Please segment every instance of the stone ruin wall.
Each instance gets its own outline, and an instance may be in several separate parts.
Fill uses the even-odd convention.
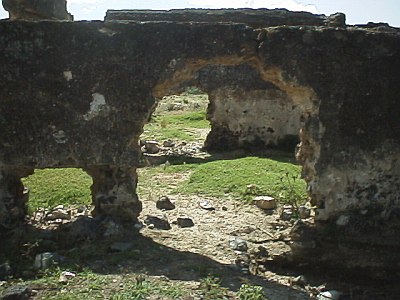
[[[230,134],[232,146],[252,140],[254,136],[249,127],[257,126],[258,136],[268,144],[293,131],[300,124],[300,149],[297,154],[313,203],[317,208],[316,220],[333,222],[333,231],[355,238],[354,228],[363,228],[368,244],[398,245],[400,194],[400,104],[398,100],[400,93],[400,35],[398,29],[385,26],[367,28],[345,27],[341,21],[342,15],[331,18],[306,14],[308,19],[317,23],[298,24],[290,11],[260,11],[241,12],[244,19],[277,14],[279,21],[286,12],[286,20],[292,26],[270,25],[252,27],[244,24],[174,21],[142,22],[110,20],[103,22],[43,22],[0,21],[0,126],[0,224],[4,231],[22,222],[27,196],[19,179],[39,168],[81,167],[93,177],[92,195],[97,216],[110,216],[123,221],[135,221],[142,208],[136,194],[136,169],[140,152],[138,141],[144,125],[159,98],[183,83],[194,82],[210,95],[209,117],[213,124],[213,131],[207,141],[211,144]],[[276,126],[272,121],[271,114],[276,111],[282,123]],[[293,113],[303,115],[301,124]],[[275,137],[268,130],[269,126],[274,129]]]
[[[189,82],[183,82],[183,86],[195,85],[207,92],[210,102],[206,118],[210,121],[211,131],[205,143],[205,148],[210,151],[219,150],[230,150],[240,148],[260,149],[271,148],[293,151],[299,142],[299,133],[303,114],[309,110],[311,105],[307,103],[295,103],[287,94],[278,87],[271,83],[262,79],[258,69],[246,64],[235,66],[207,66],[198,71]],[[211,24],[222,23],[243,23],[256,29],[270,26],[291,25],[308,25],[312,26],[333,25],[341,27],[345,26],[344,14],[339,14],[329,17],[302,12],[292,12],[284,10],[270,10],[264,9],[254,10],[248,9],[226,10],[214,10],[192,9],[190,10],[152,11],[140,10],[109,10],[106,15],[106,21],[175,22],[199,22]],[[182,86],[177,89],[178,82],[172,82],[169,92],[165,89],[164,93],[170,94],[183,90]]]

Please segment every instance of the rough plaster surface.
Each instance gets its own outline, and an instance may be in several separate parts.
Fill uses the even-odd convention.
[[[141,209],[136,193],[136,170],[140,151],[137,140],[158,99],[190,81],[210,94],[209,116],[214,126],[208,141],[215,145],[227,129],[232,138],[228,142],[239,144],[260,137],[269,143],[275,143],[283,135],[292,134],[300,124],[300,148],[297,154],[313,201],[318,210],[317,220],[333,221],[335,232],[341,232],[350,239],[357,234],[349,227],[343,228],[343,220],[349,220],[348,224],[369,224],[364,241],[371,242],[371,234],[376,233],[375,243],[382,235],[382,223],[395,237],[398,232],[399,187],[400,109],[400,37],[399,30],[380,26],[370,28],[314,26],[281,26],[258,29],[242,24],[228,24],[181,22],[113,22],[0,22],[0,159],[1,163],[0,198],[0,224],[5,230],[22,219],[26,199],[20,179],[38,168],[83,167],[93,178],[92,194],[98,216],[119,218],[125,221],[135,221]],[[244,110],[251,114],[251,118],[244,117]],[[267,131],[270,126],[275,134]]]

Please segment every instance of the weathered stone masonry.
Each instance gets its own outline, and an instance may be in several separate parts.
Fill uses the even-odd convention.
[[[92,195],[97,216],[109,216],[126,221],[135,221],[142,207],[136,195],[136,169],[140,152],[138,140],[145,122],[155,107],[156,100],[188,83],[197,85],[210,94],[209,117],[213,124],[213,131],[207,141],[211,144],[228,135],[232,147],[253,139],[250,127],[266,131],[257,134],[266,144],[278,141],[269,128],[279,132],[283,125],[273,127],[270,113],[263,111],[273,107],[272,113],[281,118],[288,113],[303,118],[288,122],[302,127],[300,132],[301,146],[297,156],[303,167],[303,171],[313,203],[317,206],[317,220],[332,221],[337,232],[345,232],[351,239],[356,234],[350,229],[353,223],[368,225],[367,233],[387,234],[386,239],[372,239],[367,243],[400,246],[395,238],[399,232],[400,184],[400,35],[397,29],[386,27],[370,28],[344,27],[334,20],[315,15],[316,24],[273,25],[252,27],[245,24],[193,22],[141,22],[112,20],[103,22],[0,21],[0,225],[3,230],[11,228],[22,220],[27,196],[19,179],[39,168],[82,167],[93,177]],[[292,134],[294,129],[290,126],[280,136]],[[246,110],[256,116],[245,119]]]

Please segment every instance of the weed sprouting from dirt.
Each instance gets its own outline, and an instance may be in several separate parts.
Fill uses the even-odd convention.
[[[265,296],[264,295],[263,288],[260,286],[255,286],[246,284],[242,284],[238,292],[238,294],[239,300],[266,300]]]
[[[297,210],[298,210],[299,205],[303,204],[306,200],[307,196],[305,195],[304,190],[298,190],[298,181],[302,181],[299,177],[299,173],[293,173],[287,172],[280,177],[281,187],[280,197],[281,201],[290,205]]]
[[[221,280],[218,278],[210,275],[204,278],[200,281],[200,289],[203,296],[203,299],[208,300],[223,299],[227,299],[227,289],[222,287],[221,284]]]

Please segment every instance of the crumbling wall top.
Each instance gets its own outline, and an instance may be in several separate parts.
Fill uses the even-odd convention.
[[[337,14],[327,17],[324,15],[317,15],[307,12],[295,12],[284,9],[212,9],[176,9],[172,10],[108,10],[105,19],[107,21],[137,21],[141,22],[158,21],[184,22],[219,23],[243,23],[255,28],[287,25],[292,26],[300,25],[321,26],[326,25],[341,26],[345,26],[345,18],[344,14]]]

